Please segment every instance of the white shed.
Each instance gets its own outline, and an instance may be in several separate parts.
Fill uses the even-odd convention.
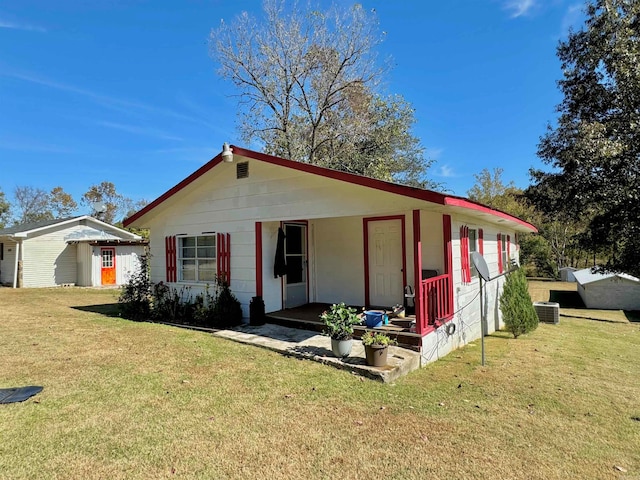
[[[640,310],[640,279],[623,273],[592,273],[592,268],[588,268],[574,272],[575,279],[578,285],[578,291],[587,308],[600,309],[631,310]]]
[[[576,280],[574,274],[577,270],[576,268],[572,267],[564,267],[559,269],[560,276],[560,280],[566,282],[575,282]]]
[[[0,283],[15,287],[47,287],[68,285],[91,286],[115,286],[126,283],[129,273],[137,268],[139,256],[144,253],[146,242],[140,236],[88,216],[65,218],[19,225],[0,230]]]

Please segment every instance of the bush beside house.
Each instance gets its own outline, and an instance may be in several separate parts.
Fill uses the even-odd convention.
[[[505,325],[505,329],[513,334],[514,338],[532,331],[536,329],[539,321],[529,293],[525,273],[521,268],[508,274],[500,300],[500,307]]]

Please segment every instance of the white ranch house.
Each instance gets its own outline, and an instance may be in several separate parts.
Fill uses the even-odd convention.
[[[138,257],[144,253],[146,242],[139,236],[86,215],[75,217],[24,224],[0,230],[0,284],[16,287],[48,287],[72,285],[83,286],[115,286],[125,284],[129,274],[138,268]]]
[[[173,286],[189,285],[196,290],[211,282],[216,272],[229,275],[231,288],[241,302],[246,316],[253,296],[263,297],[267,313],[290,309],[309,303],[329,304],[343,301],[353,306],[388,307],[404,302],[405,285],[415,289],[415,327],[411,331],[422,354],[423,365],[480,336],[479,285],[479,280],[469,260],[472,250],[483,254],[493,277],[504,271],[512,260],[518,261],[517,234],[536,231],[535,227],[515,217],[463,198],[391,183],[275,157],[234,146],[232,156],[220,154],[124,222],[125,226],[150,228],[151,274],[153,282],[163,281]],[[489,333],[502,326],[498,300],[504,276],[486,285],[485,303]],[[273,275],[279,236],[283,235],[282,253],[286,267],[283,276]]]

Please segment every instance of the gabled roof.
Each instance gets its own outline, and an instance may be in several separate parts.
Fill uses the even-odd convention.
[[[624,273],[601,273],[597,272],[593,273],[591,268],[583,269],[575,272],[573,274],[577,282],[583,285],[600,281],[607,279],[616,277],[622,279],[640,283],[640,279]]]
[[[0,236],[6,236],[20,238],[25,238],[32,234],[54,227],[77,223],[84,221],[95,224],[99,228],[118,232],[123,237],[137,240],[141,239],[141,237],[128,231],[103,222],[88,215],[70,217],[61,219],[57,219],[26,223],[0,230]],[[120,238],[105,232],[104,235],[114,238]]]
[[[286,159],[246,149],[232,145],[233,154],[259,161],[349,183],[379,190],[457,209],[465,209],[478,213],[487,214],[517,224],[521,229],[532,232],[538,232],[536,227],[516,217],[465,198],[419,188],[407,186],[341,171]],[[200,168],[130,217],[124,220],[123,225],[128,226],[145,215],[182,190],[222,162],[222,152]]]

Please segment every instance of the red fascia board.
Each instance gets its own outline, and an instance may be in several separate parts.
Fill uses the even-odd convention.
[[[123,226],[127,227],[135,221],[150,211],[194,181],[220,163],[222,160],[221,153],[216,156],[200,168],[176,185],[134,214],[123,221]]]
[[[460,207],[479,212],[488,214],[514,222],[526,228],[535,233],[538,232],[537,228],[531,224],[511,215],[474,202],[469,200],[458,197],[453,197],[449,196],[445,198],[445,205],[449,206]]]

